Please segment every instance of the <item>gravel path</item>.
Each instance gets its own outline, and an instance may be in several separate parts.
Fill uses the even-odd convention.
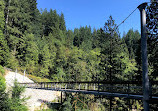
[[[15,78],[16,79],[18,83],[28,83],[26,82],[35,83],[27,77],[25,77],[22,75],[18,73],[12,72],[9,71],[5,77],[6,81],[6,84],[10,86],[13,86],[14,82]]]
[[[35,89],[26,88],[25,92],[23,93],[23,97],[30,97],[29,101],[28,99],[27,102],[27,106],[29,107],[30,111],[33,111],[41,106],[42,102],[39,100],[43,100],[50,101],[50,102],[57,99],[60,95],[60,92],[47,90]],[[12,72],[9,71],[5,77],[6,80],[7,90],[10,90],[10,87],[13,86],[14,81],[16,78],[18,82],[21,83],[34,82],[27,77],[24,77],[24,76],[18,73]]]

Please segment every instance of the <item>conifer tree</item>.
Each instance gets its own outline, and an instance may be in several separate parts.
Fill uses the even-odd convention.
[[[5,5],[3,0],[1,0],[0,3],[0,65],[3,65],[4,66],[5,64],[6,66],[9,61],[9,49],[7,45],[7,42],[5,38],[5,35],[3,34],[4,30],[5,23],[4,16],[4,11]]]
[[[59,18],[59,23],[60,21],[59,25],[60,24],[59,26],[60,30],[63,30],[61,31],[66,32],[66,27],[65,23],[64,14],[62,12]]]
[[[123,38],[128,48],[128,49],[130,56],[131,59],[135,59],[136,52],[139,46],[138,42],[140,39],[140,35],[138,31],[136,30],[137,31],[133,31],[133,29],[130,29],[127,33]]]
[[[158,2],[154,2],[150,4],[147,9],[147,28],[148,34],[147,32],[148,38],[148,48],[149,68],[152,70],[149,70],[149,72],[150,76],[149,76],[151,80],[156,80],[156,79],[158,76],[157,77],[158,67],[157,69],[158,65],[158,18],[157,20],[158,16],[157,18],[158,8]],[[157,0],[153,0],[155,1]]]
[[[102,66],[104,70],[107,78],[103,78],[106,79],[107,79],[111,81],[118,79],[123,80],[127,80],[132,77],[128,77],[134,75],[134,74],[129,73],[132,72],[137,69],[135,67],[136,64],[132,64],[133,61],[129,60],[129,54],[127,48],[127,46],[121,40],[119,36],[118,30],[116,29],[116,25],[112,17],[110,16],[108,21],[105,24],[104,30],[105,36],[104,41],[106,41],[102,44],[101,55],[101,64],[100,62],[101,68]],[[126,66],[129,64],[131,64],[133,68],[130,69],[130,68]]]
[[[25,34],[25,39],[26,37],[25,42],[26,40],[25,44],[26,44],[24,48],[24,53],[22,55],[25,57],[21,57],[24,59],[20,61],[23,61],[22,67],[23,65],[29,73],[33,73],[34,72],[36,68],[35,67],[37,66],[38,62],[38,56],[39,52],[37,51],[39,51],[37,45],[35,41],[34,35],[32,34],[27,34],[26,36]]]

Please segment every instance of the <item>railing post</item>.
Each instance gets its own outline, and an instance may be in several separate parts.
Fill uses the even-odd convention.
[[[129,94],[130,88],[129,90],[130,87],[128,82],[128,96],[129,98]]]
[[[61,104],[62,102],[62,90],[61,92]]]
[[[150,81],[149,86],[150,91],[149,89],[150,93],[149,91],[149,97],[152,98],[152,83]]]
[[[99,81],[98,83],[98,93],[99,91]]]
[[[79,91],[80,89],[80,83],[79,85]]]

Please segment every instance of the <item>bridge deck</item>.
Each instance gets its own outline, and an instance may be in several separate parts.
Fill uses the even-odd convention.
[[[24,83],[20,84],[23,85],[27,87],[28,88],[42,89],[56,91],[68,92],[77,93],[90,94],[99,95],[103,95],[109,97],[120,97],[132,99],[143,99],[142,89],[141,82],[131,82],[125,81],[127,82],[98,82],[100,83],[96,82],[50,82],[32,83]],[[150,95],[150,100],[158,100],[158,92],[157,87],[158,83],[157,81],[153,81],[152,84]]]

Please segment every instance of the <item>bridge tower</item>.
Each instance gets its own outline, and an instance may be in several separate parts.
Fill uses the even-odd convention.
[[[142,67],[143,73],[142,71],[143,84],[142,82],[143,88],[143,103],[144,111],[149,111],[149,83],[148,70],[148,66],[147,51],[147,43],[146,28],[146,13],[145,9],[147,5],[147,3],[142,3],[142,4],[138,6],[139,11],[140,10],[141,26],[141,49],[142,53],[141,51],[142,55]]]

